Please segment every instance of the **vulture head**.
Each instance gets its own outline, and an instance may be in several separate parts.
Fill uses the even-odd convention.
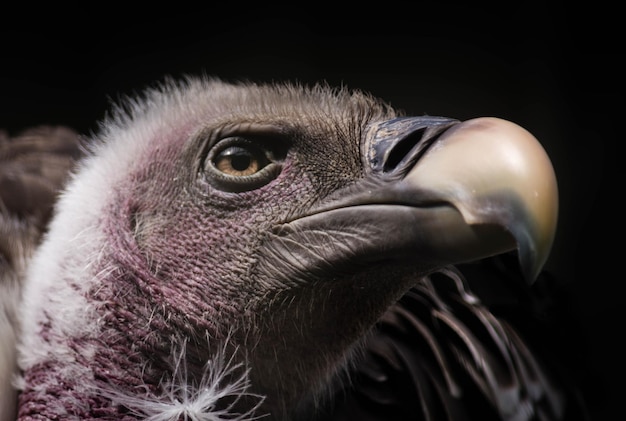
[[[479,118],[463,122],[434,116],[409,117],[365,93],[324,86],[232,84],[209,78],[190,78],[180,82],[169,81],[118,107],[93,138],[57,203],[46,234],[27,265],[19,308],[17,411],[19,420],[46,418],[149,420],[339,419],[342,405],[381,396],[367,381],[383,383],[393,377],[384,369],[385,347],[397,342],[380,337],[381,327],[397,324],[397,332],[418,338],[394,347],[396,357],[408,343],[417,350],[410,352],[414,396],[409,399],[425,419],[438,419],[427,402],[432,396],[446,419],[457,419],[451,404],[469,396],[463,385],[471,383],[498,416],[538,416],[532,405],[547,400],[543,414],[558,415],[560,402],[550,394],[550,382],[514,330],[490,314],[452,266],[515,251],[523,274],[531,282],[544,265],[554,238],[557,210],[557,187],[551,163],[537,140],[523,128],[499,118]],[[460,370],[468,381],[459,380],[454,371]]]

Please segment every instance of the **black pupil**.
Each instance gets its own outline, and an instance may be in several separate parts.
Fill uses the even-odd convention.
[[[242,148],[232,148],[233,150],[228,152],[231,160],[231,165],[234,170],[239,171],[243,171],[249,168],[251,164],[252,158],[249,152]]]

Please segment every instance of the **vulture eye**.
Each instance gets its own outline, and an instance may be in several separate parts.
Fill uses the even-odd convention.
[[[270,161],[262,152],[238,146],[232,146],[220,151],[212,161],[218,171],[231,176],[248,176],[256,173],[268,165]]]
[[[231,192],[241,192],[256,189],[268,183],[276,177],[280,169],[280,161],[282,157],[277,148],[264,141],[259,141],[237,136],[223,139],[216,143],[209,151],[204,164],[204,170],[209,182],[220,189]]]

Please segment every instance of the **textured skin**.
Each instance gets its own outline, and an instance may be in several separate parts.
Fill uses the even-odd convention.
[[[281,101],[283,93],[273,88],[235,88],[217,83],[193,83],[186,89],[170,88],[171,94],[154,93],[149,101],[134,110],[133,121],[121,116],[107,124],[92,157],[86,160],[59,206],[59,217],[52,221],[50,241],[40,247],[25,290],[23,355],[24,389],[20,396],[20,418],[27,418],[37,413],[50,414],[61,410],[50,404],[52,399],[79,417],[122,416],[126,410],[92,394],[91,389],[107,388],[133,395],[144,388],[159,397],[159,380],[171,374],[172,348],[179,336],[191,339],[187,346],[189,373],[198,372],[229,334],[239,347],[239,356],[246,355],[255,392],[268,396],[264,410],[280,414],[303,400],[324,383],[347,349],[378,316],[374,312],[360,319],[361,306],[346,307],[342,318],[360,320],[351,332],[327,332],[328,321],[309,312],[319,300],[345,302],[358,278],[350,279],[330,297],[315,294],[316,279],[298,281],[296,277],[268,272],[277,265],[262,253],[272,226],[310,208],[313,204],[360,176],[359,143],[352,141],[369,119],[394,117],[384,106],[365,96],[331,95],[318,89],[295,100]],[[253,123],[261,134],[270,123],[295,141],[278,177],[270,185],[235,195],[214,188],[197,168],[204,141],[233,127],[247,132]],[[383,291],[395,300],[404,286]],[[305,336],[297,324],[316,322]],[[293,342],[307,351],[295,358]],[[361,300],[370,300],[378,307],[380,298],[369,294]],[[292,336],[293,343],[285,344],[279,336]],[[261,314],[273,314],[269,321],[255,318]],[[206,350],[207,334],[215,345]]]
[[[463,307],[463,287],[436,292],[419,260],[414,265],[372,264],[373,248],[367,221],[332,231],[314,231],[279,237],[275,227],[309,214],[338,197],[377,187],[377,180],[366,179],[360,144],[370,123],[392,119],[398,114],[381,102],[363,94],[317,87],[309,91],[293,87],[233,86],[214,81],[194,80],[179,84],[168,83],[118,112],[89,143],[90,151],[57,206],[48,236],[30,263],[21,314],[20,366],[22,373],[18,419],[116,419],[245,419],[270,413],[269,419],[391,419],[409,414],[428,419],[470,419],[479,408],[497,419],[557,419],[569,404],[543,383],[533,397],[524,381],[517,386],[522,398],[504,409],[495,404],[511,384],[480,389],[485,374],[472,378],[451,345],[459,344],[431,318],[448,307],[438,307],[437,297]],[[245,136],[272,150],[280,166],[261,180],[243,187],[216,174],[206,163],[219,140],[234,135]],[[439,346],[447,348],[445,364],[423,357],[431,351],[422,344],[429,331],[438,338]],[[520,372],[496,360],[490,368],[507,377]],[[509,329],[486,342],[508,341],[517,334]],[[458,386],[443,385],[441,374],[448,369]],[[507,343],[503,355],[513,355],[526,347]],[[422,321],[429,328],[416,334],[405,327]],[[486,309],[470,299],[469,314]],[[452,318],[451,326],[462,326],[467,319]],[[470,345],[484,346],[483,336]],[[46,223],[35,224],[39,236]],[[379,330],[369,331],[379,320]]]

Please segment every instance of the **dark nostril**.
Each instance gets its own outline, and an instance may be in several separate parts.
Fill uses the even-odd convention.
[[[458,120],[441,117],[424,116],[422,117],[400,117],[389,120],[373,123],[369,128],[368,133],[363,144],[364,154],[368,164],[374,173],[385,174],[395,177],[402,176],[410,169],[437,138],[450,127],[458,123]]]
[[[389,153],[383,167],[383,172],[386,173],[394,171],[416,146],[422,139],[427,128],[422,128],[412,133],[398,142]]]

